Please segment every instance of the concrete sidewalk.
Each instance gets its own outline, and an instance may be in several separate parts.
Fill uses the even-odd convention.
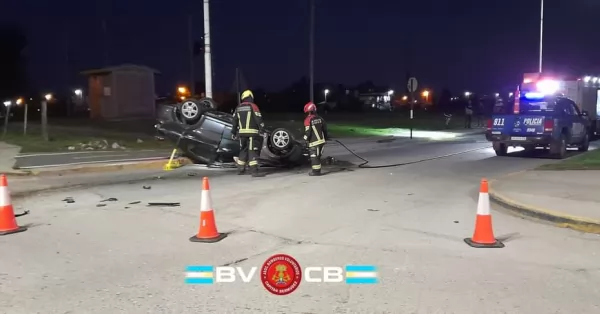
[[[600,171],[525,171],[512,174],[492,181],[490,185],[490,198],[497,203],[519,215],[546,221],[561,227],[574,229],[579,231],[600,234]]]

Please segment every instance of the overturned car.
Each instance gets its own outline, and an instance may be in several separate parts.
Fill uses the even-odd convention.
[[[199,100],[188,99],[176,105],[163,104],[159,110],[158,122],[155,126],[160,137],[166,138],[176,144],[186,157],[197,163],[219,166],[234,166],[234,160],[240,153],[240,141],[232,139],[233,114],[217,111],[215,103],[207,98]],[[284,128],[278,128],[273,130],[268,130],[259,135],[262,140],[260,145],[259,162],[260,166],[292,167],[308,163],[308,152],[303,143],[295,139],[290,131]]]

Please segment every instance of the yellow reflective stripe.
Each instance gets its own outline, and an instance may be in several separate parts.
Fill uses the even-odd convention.
[[[254,138],[250,137],[249,142],[249,150],[253,150],[253,139]]]
[[[320,155],[320,149],[318,146],[316,150],[317,151],[317,155]]]
[[[237,113],[238,120],[239,124],[239,128],[241,129],[243,128],[242,125],[241,121],[241,117],[239,113]]]
[[[259,132],[258,130],[254,129],[240,129],[239,132],[241,134],[258,134]]]
[[[322,140],[318,140],[310,143],[309,146],[310,147],[312,147],[326,143],[325,142],[325,140],[321,139]]]
[[[249,129],[250,125],[250,123],[251,113],[248,113],[246,118],[246,122],[245,129]]]
[[[255,112],[255,115],[258,117],[262,117],[261,113],[259,112]]]
[[[246,164],[245,162],[238,159],[237,162],[237,164],[242,166]]]
[[[309,130],[310,126],[305,126],[305,131]]]
[[[251,166],[253,166],[258,165],[258,161],[250,161],[249,164]]]
[[[321,169],[321,165],[314,165],[313,164],[312,169],[316,169],[315,170]]]
[[[313,124],[312,129],[313,130],[315,137],[318,139],[316,140],[321,140],[320,136],[319,135],[315,126]]]

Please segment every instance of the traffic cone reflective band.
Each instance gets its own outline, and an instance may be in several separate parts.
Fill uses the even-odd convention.
[[[480,189],[477,211],[475,230],[472,238],[463,239],[466,243],[473,247],[480,248],[503,248],[504,244],[495,239],[492,226],[492,219],[490,211],[490,204],[488,192],[488,182],[486,179],[482,179]]]
[[[0,178],[0,235],[6,235],[14,233],[21,232],[28,229],[25,227],[18,226],[16,220],[8,188],[7,179],[5,175],[1,175]]]
[[[218,233],[215,220],[214,212],[212,206],[210,191],[209,181],[207,177],[204,177],[202,183],[200,217],[200,224],[198,233],[190,238],[190,241],[195,242],[203,242],[208,243],[217,242],[225,238],[227,234],[222,234]]]

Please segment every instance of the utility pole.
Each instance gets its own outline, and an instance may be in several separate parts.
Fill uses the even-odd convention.
[[[309,47],[310,53],[309,51],[310,57],[309,61],[310,93],[310,102],[314,102],[314,57],[315,23],[315,0],[311,0],[310,23]]]
[[[195,95],[195,82],[194,59],[194,52],[193,29],[193,16],[190,14],[188,17],[188,45],[189,49],[190,83],[190,92],[192,96]]]
[[[210,36],[210,21],[209,0],[203,0],[204,26],[204,41],[205,73],[205,93],[207,98],[212,98],[213,94],[212,89],[212,68]]]
[[[543,45],[543,28],[544,22],[543,24],[544,16],[544,0],[541,0],[541,4],[540,23],[540,29],[539,48],[539,73],[542,73],[542,67]]]

